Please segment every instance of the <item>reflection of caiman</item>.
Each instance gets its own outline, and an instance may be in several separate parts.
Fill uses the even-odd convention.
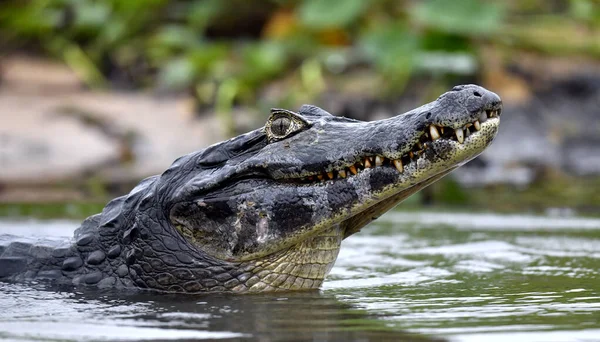
[[[251,292],[293,290],[318,288],[335,261],[342,241],[413,193],[432,183],[479,154],[491,143],[498,129],[501,101],[497,95],[476,85],[457,86],[433,102],[393,118],[371,122],[362,122],[334,116],[315,106],[303,106],[298,113],[275,109],[264,127],[180,158],[161,175],[145,179],[127,195],[111,201],[100,214],[89,217],[75,232],[73,241],[58,246],[9,241],[0,247],[0,279],[11,281],[42,280],[56,283],[108,287],[133,287],[173,292]]]

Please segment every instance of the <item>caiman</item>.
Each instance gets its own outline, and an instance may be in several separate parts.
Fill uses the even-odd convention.
[[[162,174],[144,179],[130,193],[109,202],[101,213],[87,218],[75,232],[72,239],[58,243],[18,240],[14,237],[0,237],[0,280],[16,282],[32,281],[84,286],[145,289],[163,292],[190,293],[221,292],[242,293],[317,289],[335,263],[342,240],[350,236],[409,196],[429,185],[478,155],[493,141],[498,129],[502,103],[496,94],[476,85],[455,86],[431,103],[388,119],[366,122],[335,116],[318,107],[304,104],[298,112],[282,109],[273,109],[264,127],[179,158]]]

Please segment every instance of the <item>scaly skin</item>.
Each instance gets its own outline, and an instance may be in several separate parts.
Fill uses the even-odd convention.
[[[111,201],[101,213],[86,219],[76,231],[72,240],[59,245],[17,241],[0,235],[0,279],[7,281],[43,280],[55,283],[102,287],[139,288],[167,292],[256,292],[318,289],[335,261],[342,241],[410,195],[437,180],[482,152],[496,136],[502,100],[495,94],[475,85],[456,86],[433,102],[393,118],[371,122],[362,122],[334,116],[315,106],[303,106],[298,113],[275,109],[264,127],[180,158],[164,174],[145,179],[127,195]]]

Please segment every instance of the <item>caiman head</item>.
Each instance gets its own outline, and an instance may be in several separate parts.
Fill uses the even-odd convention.
[[[465,85],[456,87],[432,102],[409,112],[384,120],[365,122],[334,116],[317,107],[304,105],[298,112],[274,108],[264,127],[178,159],[154,184],[152,195],[146,194],[142,212],[159,212],[137,226],[160,225],[161,229],[151,229],[154,239],[162,241],[162,245],[148,240],[139,254],[143,256],[154,253],[158,259],[171,250],[178,260],[148,267],[136,266],[134,272],[144,286],[186,292],[220,291],[249,292],[318,288],[335,261],[342,241],[406,198],[480,154],[493,140],[497,132],[501,110],[501,100],[497,95],[479,86]],[[151,280],[153,273],[170,273],[170,281]]]

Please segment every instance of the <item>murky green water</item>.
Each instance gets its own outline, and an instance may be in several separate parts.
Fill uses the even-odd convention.
[[[34,284],[0,284],[0,340],[51,340],[84,341],[109,340],[272,340],[380,340],[523,341],[600,341],[600,219],[486,215],[478,214],[392,212],[344,242],[337,263],[320,292],[235,296],[217,295],[195,296],[145,294],[109,291],[54,289]],[[78,223],[61,221],[43,222],[0,222],[0,233],[28,235],[69,235]]]

